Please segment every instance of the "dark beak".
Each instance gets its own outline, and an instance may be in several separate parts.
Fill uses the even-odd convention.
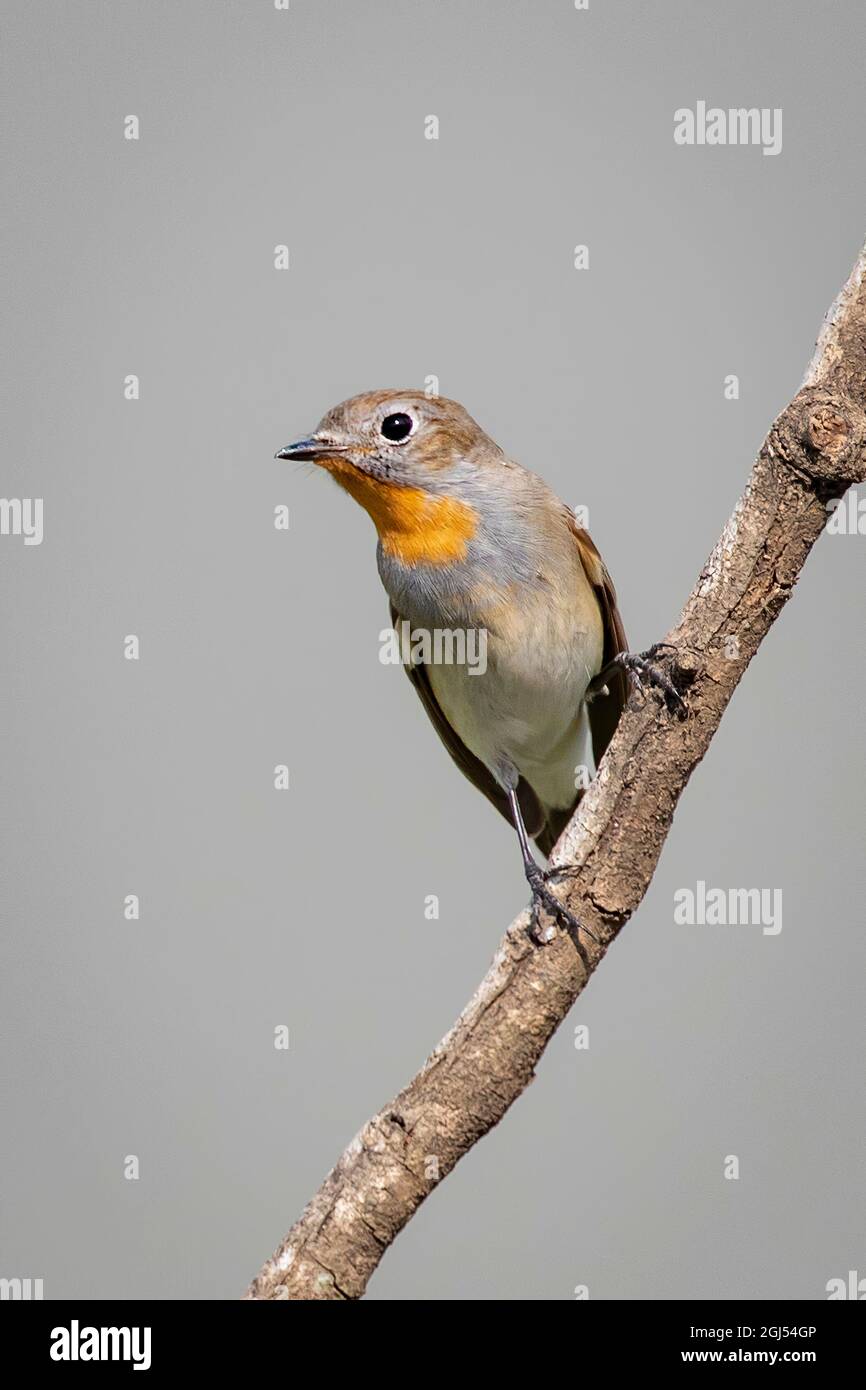
[[[306,437],[286,446],[275,454],[275,459],[296,460],[312,460],[325,452],[325,445],[314,437]]]

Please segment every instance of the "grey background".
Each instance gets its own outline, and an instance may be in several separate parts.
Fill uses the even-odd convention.
[[[764,431],[798,386],[824,311],[848,273],[863,233],[863,5],[851,3],[611,3],[366,0],[293,0],[288,14],[264,0],[4,3],[2,31],[6,315],[2,495],[45,497],[45,543],[0,538],[4,596],[1,1275],[45,1278],[45,1296],[235,1297],[275,1245],[355,1131],[414,1071],[468,998],[526,892],[510,830],[449,764],[401,672],[377,661],[385,615],[369,519],[323,477],[271,459],[336,401],[369,387],[419,385],[433,372],[507,450],[590,513],[590,527],[614,575],[632,647],[644,647],[673,621],[739,492]],[[824,1297],[827,1279],[866,1268],[863,1210],[863,536],[823,537],[687,791],[646,902],[555,1039],[528,1094],[420,1210],[372,1280],[370,1298],[568,1299],[579,1282],[596,1298]],[[674,926],[673,891],[696,883],[784,889],[784,931]],[[672,112],[696,103],[784,108],[783,149],[675,147]],[[274,764],[291,766],[291,791],[272,790]],[[141,921],[123,920],[123,896],[141,895]],[[291,506],[289,534],[272,529],[275,504]],[[590,245],[590,271],[572,269],[574,244]],[[140,635],[141,661],[122,659],[125,634]],[[291,246],[291,271],[273,270],[273,247]],[[123,400],[125,374],[141,376],[141,400]],[[591,1051],[573,1049],[576,1024],[590,1025]],[[441,920],[424,920],[427,893],[441,896]],[[121,135],[128,113],[142,121],[138,144]],[[291,1027],[290,1052],[272,1047],[278,1023]],[[439,142],[423,139],[426,114],[441,119]],[[740,401],[722,396],[728,372],[741,379]],[[728,1153],[741,1161],[739,1182],[722,1178]],[[141,1161],[139,1182],[122,1177],[128,1153]]]

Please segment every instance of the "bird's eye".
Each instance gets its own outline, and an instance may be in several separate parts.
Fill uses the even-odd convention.
[[[400,442],[408,438],[413,428],[413,420],[407,413],[396,413],[386,416],[383,420],[380,427],[381,433],[386,439],[392,442]]]

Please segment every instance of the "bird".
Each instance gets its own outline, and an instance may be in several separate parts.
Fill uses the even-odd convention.
[[[458,402],[418,390],[365,391],[329,409],[313,432],[280,449],[274,457],[317,464],[370,515],[377,531],[377,569],[390,603],[391,625],[410,634],[405,669],[433,726],[457,767],[515,829],[532,898],[531,936],[537,941],[537,912],[540,905],[578,941],[581,930],[597,941],[550,889],[552,875],[537,862],[530,840],[547,859],[607,748],[634,682],[659,685],[671,701],[681,697],[654,661],[664,643],[639,654],[629,652],[614,585],[599,552],[575,514],[540,477],[507,455]],[[420,644],[421,659],[415,657],[418,635],[455,632],[484,635],[485,664],[429,659],[436,643]]]

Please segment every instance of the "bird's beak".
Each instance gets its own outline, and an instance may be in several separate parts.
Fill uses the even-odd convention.
[[[315,461],[340,452],[340,447],[335,440],[314,434],[286,446],[275,454],[275,459],[288,460],[310,460]]]

